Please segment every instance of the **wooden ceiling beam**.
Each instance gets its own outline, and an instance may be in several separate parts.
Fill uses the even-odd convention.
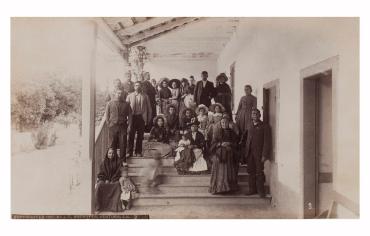
[[[155,27],[151,29],[140,31],[136,34],[130,37],[121,40],[124,45],[130,46],[133,46],[138,44],[158,37],[177,29],[182,28],[188,24],[194,22],[198,21],[200,18],[194,17],[183,17],[179,18],[174,18],[168,21],[161,23],[161,25],[157,27]]]
[[[164,22],[168,21],[172,19],[171,17],[154,17],[156,18],[151,18],[145,21],[141,22],[138,23],[129,27],[127,27],[116,32],[119,37],[122,37],[126,35],[132,35],[144,30],[149,29]]]

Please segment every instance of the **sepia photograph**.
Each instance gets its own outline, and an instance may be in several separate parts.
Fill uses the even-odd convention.
[[[284,17],[200,16],[196,17],[178,16],[125,16],[68,17],[27,17],[15,16],[10,18],[10,48],[11,176],[11,219],[360,219],[360,85],[360,17]]]

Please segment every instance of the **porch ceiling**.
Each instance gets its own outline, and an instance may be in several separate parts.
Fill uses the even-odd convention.
[[[239,22],[239,18],[217,17],[202,18],[192,17],[111,17],[109,18],[103,18],[108,25],[121,41],[124,45],[129,46],[140,45],[146,47],[149,54],[149,58],[153,60],[193,60],[216,59],[234,32]]]

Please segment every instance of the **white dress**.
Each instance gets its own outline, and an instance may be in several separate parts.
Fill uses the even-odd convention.
[[[203,153],[201,149],[195,148],[193,150],[196,160],[193,165],[189,170],[189,171],[193,172],[206,171],[208,169],[207,164],[203,156]]]
[[[178,144],[178,146],[175,150],[176,152],[175,161],[178,161],[180,159],[180,155],[181,151],[183,151],[186,147],[190,145],[190,140],[180,140]]]

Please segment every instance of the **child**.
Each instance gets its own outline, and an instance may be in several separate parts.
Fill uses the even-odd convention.
[[[220,122],[223,117],[223,113],[225,110],[222,104],[218,103],[215,103],[210,106],[209,121],[209,125],[207,131],[207,139],[208,145],[210,145],[212,141],[214,130],[214,129],[218,127],[216,125]]]
[[[205,105],[201,104],[196,108],[197,119],[199,123],[199,129],[198,129],[202,134],[206,136],[206,129],[208,128],[209,122],[208,113],[208,109]]]
[[[187,136],[186,133],[182,135],[182,139],[179,141],[178,146],[175,151],[176,151],[175,161],[179,160],[180,158],[180,153],[187,148],[190,144],[190,140]]]
[[[160,183],[160,181],[159,176],[160,176],[162,172],[162,167],[161,154],[159,151],[153,150],[155,151],[152,151],[153,160],[149,162],[148,162],[147,166],[143,170],[143,176],[145,176],[146,187],[148,188],[148,192],[155,193],[159,192],[158,191],[157,187]]]
[[[122,168],[121,171],[121,177],[119,180],[119,181],[121,188],[121,195],[120,197],[122,205],[122,209],[125,210],[127,209],[128,211],[131,207],[132,203],[132,199],[135,198],[134,195],[137,192],[136,187],[131,180],[128,175],[128,171],[127,168]]]

